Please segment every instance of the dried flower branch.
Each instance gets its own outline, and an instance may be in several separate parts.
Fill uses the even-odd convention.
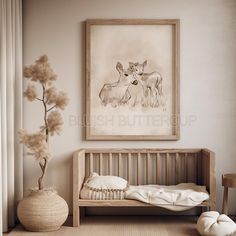
[[[56,133],[59,135],[62,129],[63,121],[61,115],[58,111],[52,111],[48,116],[47,118],[48,128],[50,135],[53,136],[55,132]]]
[[[52,107],[60,108],[58,109],[65,110],[63,109],[67,106],[68,102],[67,94],[65,92],[61,91],[57,92],[56,88],[55,87],[51,87],[45,91],[46,104],[47,103],[49,105],[55,105]],[[51,108],[50,109],[51,111]]]
[[[36,99],[37,98],[37,94],[36,87],[34,85],[30,84],[29,84],[26,89],[24,93],[24,97],[25,97],[30,101],[32,101]]]
[[[34,156],[37,161],[42,161],[43,159],[47,159],[47,160],[51,158],[51,155],[49,151],[48,146],[45,140],[45,134],[42,132],[41,131],[33,134],[29,134],[26,130],[20,130],[18,133],[20,142],[24,144],[29,150],[30,152],[29,154],[33,156]]]
[[[57,77],[54,73],[49,64],[47,55],[44,55],[39,58],[39,59],[35,61],[35,64],[30,66],[26,66],[24,69],[24,76],[27,78],[32,80],[33,81],[37,82],[37,81],[43,84],[46,84],[47,82],[54,81],[58,78]]]
[[[36,100],[41,102],[43,106],[44,114],[43,118],[44,124],[41,126],[39,131],[33,134],[29,134],[26,130],[19,130],[19,138],[20,142],[24,144],[29,150],[28,154],[33,156],[39,163],[42,174],[38,180],[39,191],[44,188],[43,183],[47,168],[48,161],[51,157],[48,145],[49,138],[49,134],[52,136],[61,132],[63,123],[62,117],[58,110],[52,111],[54,108],[58,108],[62,110],[66,107],[68,103],[68,99],[66,93],[62,91],[57,92],[56,88],[51,86],[52,82],[56,80],[57,78],[56,74],[53,71],[48,61],[47,55],[44,55],[38,58],[33,65],[28,66],[24,67],[24,74],[25,78],[29,79],[34,82],[38,82],[41,84],[42,92],[42,97],[38,97],[36,88],[33,84],[29,84],[24,92],[24,96],[30,101]]]
[[[50,105],[55,103],[57,98],[57,91],[55,87],[51,87],[45,91],[45,95],[46,101],[47,104]]]
[[[65,92],[61,91],[60,91],[57,96],[56,103],[55,102],[56,107],[62,109],[63,111],[68,104],[68,100],[69,101],[67,97],[67,94]]]

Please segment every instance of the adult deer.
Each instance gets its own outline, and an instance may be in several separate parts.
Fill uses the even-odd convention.
[[[99,94],[99,96],[101,100],[103,105],[105,106],[110,103],[113,107],[116,107],[123,104],[126,104],[131,97],[130,93],[129,93],[128,89],[131,84],[135,85],[139,84],[133,73],[130,69],[124,69],[121,63],[119,61],[116,66],[116,68],[119,73],[119,80],[113,83],[108,83],[104,84]]]

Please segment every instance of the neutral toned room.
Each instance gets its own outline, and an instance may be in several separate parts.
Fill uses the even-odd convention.
[[[6,236],[88,236],[199,236],[236,236],[236,0],[0,0],[0,131],[1,135],[0,150],[0,234]]]

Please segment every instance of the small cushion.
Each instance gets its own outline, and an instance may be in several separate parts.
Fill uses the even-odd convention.
[[[235,232],[236,234],[236,225],[227,215],[223,214],[220,215],[218,212],[214,211],[208,211],[210,212],[206,212],[202,213],[197,222],[197,229],[200,234],[200,235],[211,236],[232,236]]]
[[[98,189],[115,189],[122,190],[127,188],[127,181],[124,179],[120,177],[116,176],[100,176],[96,173],[92,173],[87,180],[85,184],[89,187],[91,188]]]
[[[116,176],[100,176],[96,173],[91,173],[87,180],[86,180],[80,193],[80,197],[83,199],[98,200],[123,200],[125,195],[125,191],[126,191],[128,186],[128,182],[124,179],[120,177]]]

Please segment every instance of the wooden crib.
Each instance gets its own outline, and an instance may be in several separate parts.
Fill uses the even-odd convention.
[[[214,152],[207,149],[143,149],[82,149],[75,152],[73,158],[73,226],[78,227],[80,223],[80,208],[89,207],[150,207],[151,205],[134,200],[86,200],[80,199],[80,192],[85,178],[92,172],[96,172],[102,175],[114,175],[122,177],[128,180],[129,184],[134,185],[148,184],[171,185],[190,182],[206,186],[210,195],[210,199],[197,206],[210,208],[211,210],[215,210],[216,206],[216,190],[215,167],[215,159]]]

